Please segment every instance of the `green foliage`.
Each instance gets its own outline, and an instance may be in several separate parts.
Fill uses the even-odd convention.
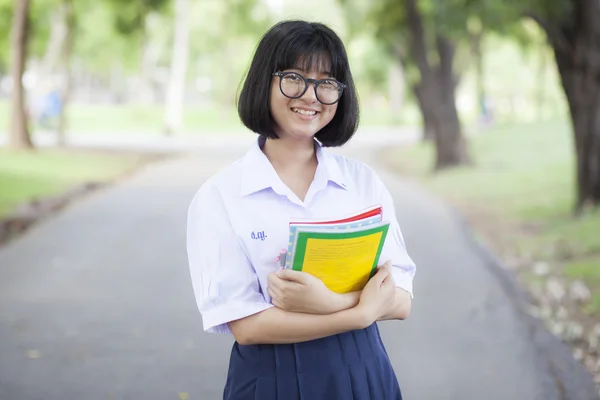
[[[566,276],[572,279],[584,279],[587,281],[593,281],[600,285],[600,270],[598,260],[591,259],[587,260],[581,260],[576,262],[572,262],[567,264],[564,270]]]
[[[392,57],[385,45],[381,41],[377,41],[367,35],[356,36],[349,46],[350,60],[354,78],[358,86],[360,86],[368,92],[377,92],[381,93],[387,90],[389,67],[391,62],[393,62]]]
[[[30,2],[29,16],[30,20],[30,39],[28,51],[29,55],[39,56],[44,53],[46,43],[49,37],[52,11],[63,0],[36,0]],[[0,73],[7,72],[10,61],[11,35],[14,0],[0,0]]]
[[[0,74],[6,73],[8,68],[10,44],[11,38],[11,30],[13,10],[13,0],[0,0]]]
[[[43,55],[45,51],[47,43],[50,37],[53,10],[57,7],[62,0],[39,0],[30,2],[30,32],[29,55],[38,57]]]
[[[416,0],[423,22],[429,49],[435,49],[435,35],[441,34],[451,39],[460,46],[464,44],[467,48],[471,36],[493,32],[509,36],[524,46],[531,44],[540,45],[539,31],[521,23],[528,9],[528,4],[517,0],[500,1],[495,0]],[[412,82],[416,73],[410,65],[412,61],[408,49],[408,22],[404,2],[395,0],[373,0],[369,2],[358,0],[338,0],[347,10],[345,15],[355,31],[370,32],[387,45],[390,52],[400,51],[408,68],[408,75]],[[554,1],[531,0],[529,3],[545,4],[544,14],[558,14],[565,10],[564,2]],[[435,61],[436,54],[432,51],[430,58]]]
[[[11,211],[17,204],[38,198],[56,195],[74,185],[90,181],[105,181],[131,169],[142,161],[144,157],[133,154],[123,154],[82,153],[54,150],[39,150],[35,152],[11,152],[0,148],[0,216],[5,215]]]
[[[114,23],[114,10],[102,2],[93,2],[87,6],[84,13],[80,7],[78,11],[78,29],[75,44],[74,54],[78,64],[85,67],[89,72],[102,74],[108,71],[118,63],[127,69],[132,70],[138,69],[139,55],[139,46],[137,38],[133,38],[117,33]]]
[[[114,17],[114,24],[117,32],[126,36],[132,36],[140,33],[144,31],[146,16],[151,12],[164,12],[171,1],[167,0],[104,0],[108,2],[108,6],[112,9]]]
[[[600,209],[581,218],[572,217],[573,192],[575,173],[574,155],[572,151],[572,137],[566,118],[558,122],[554,120],[541,124],[500,125],[483,134],[472,137],[470,146],[478,168],[474,169],[464,168],[433,175],[429,171],[432,154],[430,145],[423,144],[413,149],[394,154],[394,163],[401,173],[418,179],[434,192],[460,206],[486,209],[502,220],[537,227],[536,235],[516,238],[522,251],[539,259],[557,259],[561,260],[600,254],[600,237],[597,232],[600,221]]]
[[[600,313],[600,237],[597,230],[600,225],[600,208],[577,218],[572,215],[572,206],[574,199],[575,158],[572,149],[571,129],[566,117],[559,120],[553,120],[546,123],[499,125],[471,138],[471,149],[478,168],[464,168],[439,174],[431,174],[429,170],[432,153],[430,145],[424,144],[405,150],[396,150],[388,155],[390,161],[403,176],[416,179],[435,194],[452,203],[468,214],[475,210],[485,210],[482,214],[488,216],[481,225],[493,234],[492,239],[502,238],[525,259],[548,261],[551,266],[564,266],[564,273],[567,278],[584,280],[590,289],[596,293],[589,310]],[[480,224],[483,219],[475,217]]]
[[[430,159],[433,155],[429,144],[423,144],[412,150],[403,153],[401,158],[410,170],[412,175],[418,176],[434,191],[461,202],[482,204],[510,219],[532,222],[553,220],[557,223],[570,215],[573,198],[572,188],[574,184],[574,157],[571,151],[572,139],[566,118],[543,123],[517,124],[500,124],[481,134],[472,137],[470,145],[477,169],[463,168],[434,175],[430,174]]]
[[[227,25],[227,29],[229,36],[238,37],[244,36],[259,37],[264,33],[273,22],[270,15],[264,6],[259,0],[222,0],[226,11],[226,20],[221,21]]]

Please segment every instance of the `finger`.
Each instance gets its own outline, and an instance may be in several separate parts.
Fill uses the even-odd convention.
[[[377,271],[387,269],[391,269],[392,266],[391,261],[392,260],[387,260],[384,264],[380,265],[377,266]]]
[[[379,266],[379,269],[382,271],[390,271],[392,268],[392,262],[388,260],[384,264]]]
[[[383,280],[382,285],[383,286],[395,286],[395,281],[392,274],[391,273],[387,275],[387,277]]]
[[[271,280],[274,286],[281,288],[287,283],[289,281],[282,278],[277,274],[279,273],[272,273]]]
[[[275,298],[272,299],[272,304],[277,307],[281,309],[283,309],[282,304]]]
[[[279,280],[279,279],[275,272],[274,272],[267,274],[267,282],[270,287],[274,282],[275,282]]]
[[[373,276],[372,280],[373,278],[377,284],[378,282],[379,286],[390,273],[389,269],[385,268],[382,268],[377,271],[377,273]]]
[[[276,275],[281,279],[283,280],[297,282],[303,284],[306,282],[306,273],[289,269],[284,269],[277,271]]]
[[[392,267],[392,263],[391,260],[387,260],[384,264],[378,266],[379,269],[391,268]]]

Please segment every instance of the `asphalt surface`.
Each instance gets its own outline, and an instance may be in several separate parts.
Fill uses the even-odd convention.
[[[206,178],[245,152],[248,140],[236,146],[214,144],[204,151],[199,147],[192,154],[149,165],[130,178],[90,195],[41,223],[0,250],[0,400],[141,399],[221,399],[232,337],[204,334],[189,278],[185,245],[186,212],[192,196]],[[381,331],[406,399],[517,400],[598,399],[590,376],[572,358],[566,348],[521,311],[522,295],[492,256],[474,242],[466,227],[451,209],[413,185],[385,172],[376,163],[376,154],[366,142],[358,142],[343,152],[366,161],[377,168],[392,193],[410,254],[418,264],[413,312],[409,320],[380,323]]]

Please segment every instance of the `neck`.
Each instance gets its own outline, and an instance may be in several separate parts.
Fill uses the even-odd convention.
[[[317,161],[316,157],[314,140],[312,138],[308,140],[270,139],[267,139],[262,150],[276,170],[286,170],[306,167],[308,165],[314,165]]]

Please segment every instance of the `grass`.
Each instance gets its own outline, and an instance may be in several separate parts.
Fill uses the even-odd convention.
[[[28,201],[58,194],[74,185],[90,181],[107,181],[129,170],[140,163],[146,156],[131,154],[115,154],[61,150],[37,150],[32,152],[22,151],[17,152],[0,149],[0,218],[10,213],[16,205]]]
[[[162,134],[164,111],[163,105],[107,104],[92,104],[72,103],[68,109],[68,128],[70,132],[78,134],[145,134],[158,135]],[[218,132],[233,132],[245,129],[241,123],[234,107],[200,106],[187,106],[184,111],[184,130],[190,134],[200,134]],[[373,109],[365,109],[361,114],[361,126],[381,126],[414,124],[418,116],[414,111],[402,113],[406,116],[403,120],[383,107],[373,107]],[[9,124],[10,107],[8,101],[0,101],[0,133],[8,130]],[[40,127],[34,123],[32,127],[34,132]]]
[[[417,180],[430,190],[462,209],[473,208],[484,209],[491,217],[488,221],[497,224],[491,229],[513,229],[503,234],[517,254],[532,261],[546,261],[567,280],[582,279],[591,289],[594,297],[588,309],[600,316],[600,210],[593,211],[579,218],[572,216],[575,197],[575,162],[571,130],[567,119],[539,123],[495,126],[471,139],[469,145],[475,165],[437,173],[431,171],[434,158],[434,149],[428,144],[420,144],[410,149],[389,151],[386,156],[392,166],[400,173]]]
[[[94,133],[113,134],[150,134],[157,135],[162,134],[164,110],[160,105],[148,105],[94,104],[72,103],[67,110],[68,116],[68,131],[80,134]],[[196,107],[188,106],[184,112],[184,119],[186,130],[192,133],[232,131],[240,129],[241,125],[234,109],[221,109],[214,107]],[[8,101],[0,101],[0,132],[7,131],[9,124],[9,113],[10,107]],[[34,131],[39,127],[33,122],[32,126]]]

